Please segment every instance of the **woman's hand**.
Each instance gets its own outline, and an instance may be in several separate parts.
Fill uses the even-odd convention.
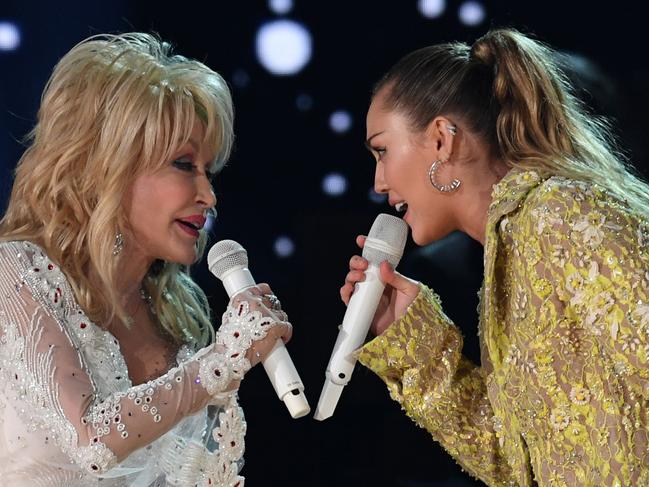
[[[292,335],[292,327],[288,320],[287,314],[282,310],[281,305],[278,299],[274,294],[268,284],[262,283],[244,290],[233,297],[232,304],[235,306],[242,301],[247,301],[251,311],[258,311],[264,317],[270,318],[273,322],[267,329],[265,337],[259,340],[254,340],[246,352],[246,356],[252,367],[264,360],[273,348],[278,339],[282,339],[284,343],[288,342]]]
[[[394,270],[389,263],[384,261],[380,265],[380,278],[385,284],[385,290],[379,302],[378,307],[371,326],[371,331],[376,335],[380,335],[394,321],[404,315],[408,307],[417,296],[419,292],[419,283],[402,275]],[[350,270],[346,276],[345,283],[340,290],[341,299],[347,306],[353,293],[355,284],[365,280],[365,272],[369,264],[367,260],[360,256],[356,255],[350,259]],[[366,236],[359,235],[356,240],[357,245],[362,249],[365,243]]]

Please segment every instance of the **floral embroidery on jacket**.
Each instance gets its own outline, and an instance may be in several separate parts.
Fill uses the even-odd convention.
[[[409,416],[432,434],[467,471],[492,486],[518,485],[523,486],[616,486],[649,485],[649,252],[646,245],[649,240],[647,215],[635,210],[597,186],[560,177],[545,178],[534,172],[513,170],[494,187],[488,217],[485,246],[485,270],[480,313],[482,367],[475,366],[461,355],[462,341],[460,332],[444,315],[438,298],[424,286],[404,316],[360,350],[360,361],[377,373],[386,383],[393,398],[402,404]]]

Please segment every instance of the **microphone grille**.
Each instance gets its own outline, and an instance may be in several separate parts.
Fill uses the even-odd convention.
[[[248,258],[246,250],[237,242],[232,240],[221,240],[212,246],[208,254],[207,260],[209,269],[217,278],[221,279],[226,272],[236,267],[248,267]]]
[[[369,261],[377,265],[386,260],[395,268],[402,257],[407,237],[407,224],[400,218],[387,214],[379,214],[373,223],[364,246],[362,255]]]

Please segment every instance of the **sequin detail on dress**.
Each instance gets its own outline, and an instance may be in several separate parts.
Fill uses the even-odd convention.
[[[245,423],[234,392],[214,386],[211,395],[198,380],[200,360],[222,355],[222,344],[214,344],[194,354],[183,347],[178,355],[180,363],[159,378],[137,386],[132,385],[118,342],[111,334],[92,323],[78,306],[64,275],[39,247],[27,242],[0,242],[0,419],[0,475],[8,485],[63,485],[73,487],[95,484],[101,477],[103,486],[147,485],[187,487],[197,485],[231,487],[243,485],[244,479],[238,475],[242,463]],[[186,445],[201,468],[178,477],[163,460],[172,456],[178,444]],[[239,361],[226,361],[224,368],[245,372]],[[207,404],[219,405],[215,419],[207,418]]]
[[[426,428],[469,473],[492,486],[649,486],[649,247],[649,220],[647,214],[634,209],[595,185],[559,177],[544,178],[535,172],[512,170],[493,190],[486,231],[485,270],[480,312],[482,367],[478,367],[462,356],[462,337],[458,328],[444,315],[438,298],[425,286],[402,318],[361,349],[359,360],[385,380],[389,390],[414,421]]]

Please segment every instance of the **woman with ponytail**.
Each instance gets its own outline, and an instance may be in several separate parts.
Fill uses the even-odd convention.
[[[491,30],[471,46],[461,43],[440,44],[415,51],[398,62],[376,86],[367,118],[367,144],[376,159],[375,190],[386,194],[411,228],[414,242],[423,246],[459,229],[484,245],[485,271],[479,310],[481,363],[479,367],[462,356],[462,334],[443,312],[439,298],[424,285],[408,279],[383,263],[380,270],[387,287],[372,325],[377,336],[359,351],[359,360],[385,380],[392,397],[472,475],[492,486],[616,486],[649,485],[649,187],[638,179],[615,148],[605,121],[588,115],[555,63],[551,49],[513,29]],[[355,283],[363,279],[367,261],[354,255],[340,296],[348,303]]]
[[[267,285],[261,284],[234,295],[218,330],[213,333],[207,298],[189,276],[189,267],[201,257],[206,241],[205,220],[217,202],[209,179],[226,162],[233,140],[233,111],[230,93],[223,78],[203,64],[171,53],[170,46],[149,34],[97,35],[78,44],[59,61],[44,91],[36,125],[29,137],[29,146],[19,162],[8,208],[0,223],[0,483],[4,486],[198,486],[243,487],[241,470],[246,425],[237,402],[237,389],[246,372],[265,357],[279,337],[290,338],[290,323]]]

